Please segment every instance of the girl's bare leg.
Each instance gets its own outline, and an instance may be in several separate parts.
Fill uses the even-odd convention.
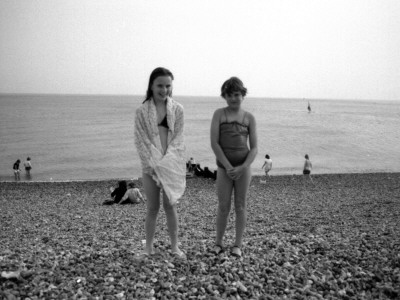
[[[155,230],[157,218],[160,206],[160,189],[150,175],[143,173],[143,183],[144,189],[147,199],[146,204],[147,202],[147,211],[145,225],[146,237],[146,241],[145,254],[151,255],[155,252],[153,246],[154,240]]]
[[[217,188],[218,203],[218,207],[216,225],[216,237],[215,244],[218,245],[223,246],[223,238],[226,228],[230,211],[231,205],[231,198],[233,187],[233,180],[230,179],[226,173],[226,170],[218,167],[216,184]]]
[[[173,253],[181,254],[183,252],[179,249],[178,238],[178,228],[179,224],[177,210],[176,205],[171,205],[164,191],[163,193],[163,206],[166,214],[167,224],[171,242],[171,249]]]
[[[247,213],[246,202],[247,194],[251,180],[251,169],[249,166],[245,171],[241,177],[237,180],[235,180],[234,185],[234,201],[236,217],[236,233],[235,246],[241,248],[243,235],[246,227],[247,219]]]

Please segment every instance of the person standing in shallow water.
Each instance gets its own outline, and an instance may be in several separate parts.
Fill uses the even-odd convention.
[[[13,169],[15,180],[20,180],[20,173],[21,171],[19,167],[21,161],[20,160],[19,158],[14,164],[13,167]]]
[[[142,258],[154,254],[154,239],[156,223],[160,205],[160,190],[163,195],[163,205],[166,216],[168,230],[171,242],[171,250],[174,255],[182,258],[186,257],[184,252],[179,248],[178,237],[178,217],[176,205],[179,198],[183,195],[186,184],[186,173],[185,146],[183,137],[184,117],[182,105],[172,99],[173,75],[170,71],[164,68],[156,68],[150,75],[146,98],[140,107],[136,110],[134,135],[136,148],[141,160],[143,185],[147,201],[147,211],[145,224],[146,238],[146,245],[144,251],[140,256]]]
[[[221,94],[228,106],[216,110],[212,118],[210,134],[211,140],[211,146],[216,157],[218,169],[216,183],[218,199],[218,207],[216,225],[216,235],[215,246],[213,250],[216,254],[222,253],[224,250],[223,239],[225,232],[231,207],[232,192],[234,192],[234,201],[236,217],[235,223],[236,231],[235,243],[231,250],[231,254],[238,257],[242,257],[242,240],[246,225],[247,219],[247,208],[246,206],[248,189],[251,181],[251,165],[257,154],[257,144],[256,121],[252,114],[242,109],[241,105],[247,93],[247,90],[240,79],[236,77],[232,77],[224,82],[221,88]]]
[[[24,162],[25,172],[26,170],[26,175],[29,179],[31,175],[30,172],[32,168],[31,162],[31,158],[29,157],[27,157],[26,161]]]

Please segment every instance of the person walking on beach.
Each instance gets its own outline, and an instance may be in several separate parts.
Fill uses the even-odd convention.
[[[30,171],[32,168],[31,162],[31,158],[29,157],[27,157],[26,161],[24,162],[25,172],[26,170],[26,175],[29,179],[30,175]]]
[[[172,254],[181,258],[186,258],[185,253],[178,247],[178,217],[176,205],[179,198],[183,195],[186,184],[186,172],[185,149],[183,132],[184,126],[184,115],[183,106],[172,98],[173,83],[174,77],[170,71],[164,68],[156,68],[150,75],[146,97],[141,106],[136,110],[134,135],[136,148],[141,160],[143,183],[145,193],[147,200],[147,211],[145,224],[146,238],[146,245],[144,251],[139,257],[142,258],[154,254],[154,239],[156,223],[160,205],[160,190],[163,194],[163,205],[166,215],[168,229],[171,242],[171,248]]]
[[[218,207],[216,225],[216,235],[215,246],[213,250],[214,254],[221,254],[224,250],[223,239],[225,232],[231,207],[231,200],[233,190],[234,192],[234,201],[236,217],[236,234],[235,243],[231,250],[231,254],[238,257],[242,257],[242,240],[246,225],[247,218],[246,199],[248,190],[251,180],[251,165],[257,154],[257,145],[256,122],[254,116],[249,112],[242,109],[241,105],[247,93],[247,90],[240,79],[236,77],[232,77],[223,83],[221,90],[221,96],[225,99],[227,106],[216,110],[213,115],[211,125],[210,135],[211,139],[211,146],[216,157],[217,166],[218,166],[216,183],[218,199]]]
[[[309,176],[309,177],[312,183],[313,181],[311,177],[312,164],[309,158],[309,156],[307,153],[305,156],[305,160],[303,170],[303,174],[307,176]]]
[[[262,167],[260,168],[263,169],[264,169],[266,177],[267,180],[267,177],[270,177],[269,172],[272,168],[272,160],[268,154],[266,154],[265,157],[265,161]]]
[[[13,167],[13,169],[15,180],[20,180],[20,173],[21,171],[19,167],[21,161],[20,160],[19,158],[14,164]]]

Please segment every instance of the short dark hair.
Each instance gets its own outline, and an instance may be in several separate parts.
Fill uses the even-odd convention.
[[[224,97],[238,91],[243,95],[241,96],[246,96],[247,94],[247,88],[245,88],[243,82],[237,77],[232,77],[230,78],[224,82],[221,88],[221,96]]]
[[[266,153],[265,158],[269,159],[271,157],[267,154]]]
[[[128,187],[133,188],[137,187],[135,186],[137,185],[133,182],[129,182],[128,185]]]
[[[156,78],[162,76],[170,76],[172,80],[174,80],[174,76],[173,76],[172,72],[167,69],[162,67],[157,67],[159,68],[154,69],[151,74],[150,76],[145,100],[142,102],[146,102],[146,101],[151,99],[153,95],[152,90],[151,88]],[[171,95],[170,95],[168,96],[173,96]]]
[[[122,180],[118,182],[119,189],[120,188],[126,188],[127,186],[127,184],[125,180]]]

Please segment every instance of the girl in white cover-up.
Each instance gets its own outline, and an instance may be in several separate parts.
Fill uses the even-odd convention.
[[[146,237],[146,245],[142,256],[154,255],[154,237],[157,218],[160,206],[160,191],[163,191],[163,206],[166,213],[168,231],[170,236],[172,253],[184,259],[185,255],[178,245],[178,217],[176,207],[177,200],[183,195],[186,184],[186,174],[185,147],[183,133],[184,121],[183,106],[171,98],[172,90],[173,74],[165,68],[156,68],[150,76],[146,98],[141,106],[136,110],[135,121],[135,144],[141,161],[144,190],[147,198],[147,212],[145,225]]]

